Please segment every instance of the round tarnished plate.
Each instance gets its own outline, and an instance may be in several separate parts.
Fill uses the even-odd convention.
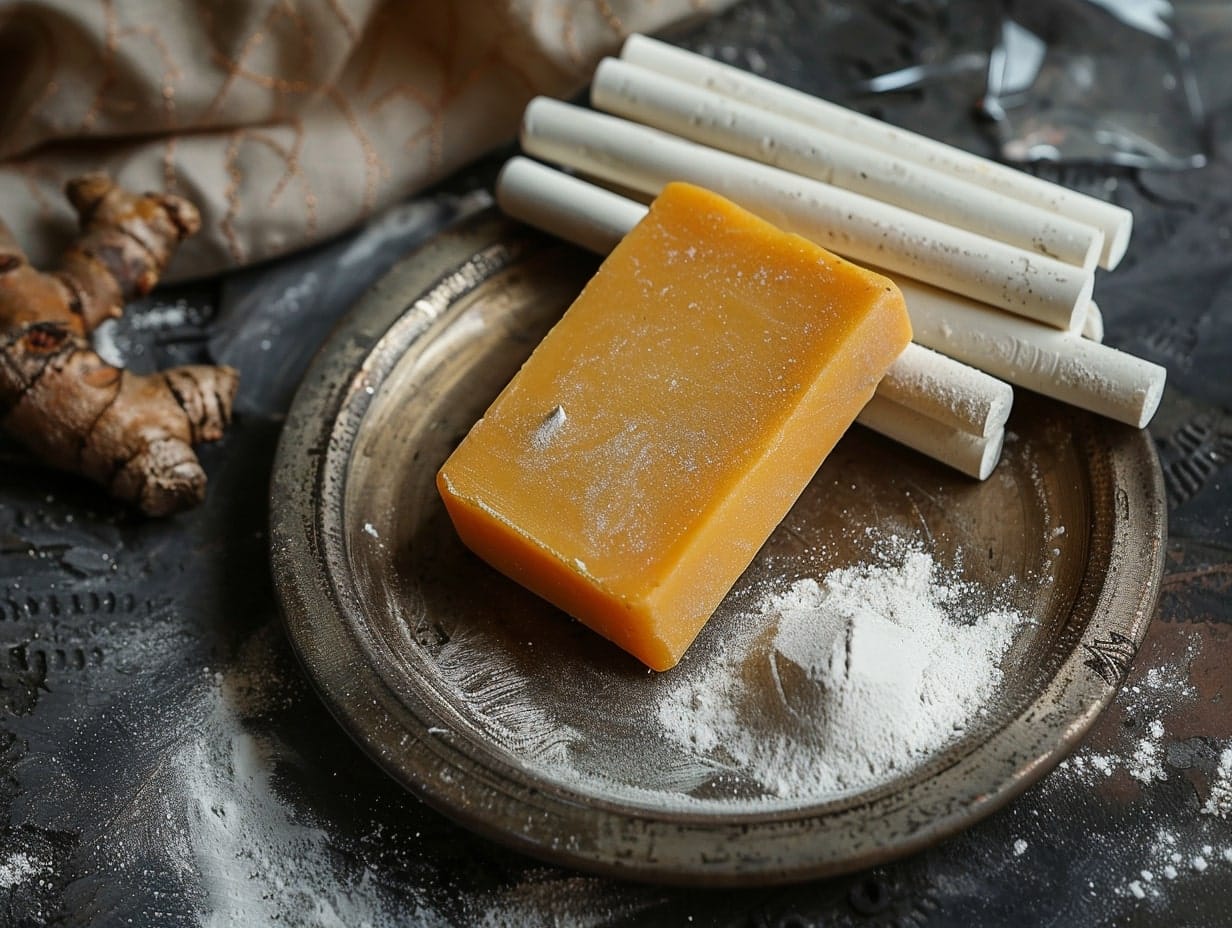
[[[1003,461],[992,478],[980,485],[859,428],[848,432],[676,670],[659,676],[478,561],[457,540],[433,485],[438,467],[592,275],[596,259],[489,213],[476,218],[406,258],[360,302],[322,350],[300,389],[281,439],[271,491],[274,576],[291,639],[319,693],[342,725],[390,774],[429,803],[476,830],[543,859],[619,876],[687,884],[730,885],[783,882],[857,869],[922,848],[1001,806],[1062,760],[1113,696],[1146,631],[1159,591],[1166,523],[1160,469],[1147,434],[1019,392]],[[1029,618],[1002,662],[1003,678],[963,737],[914,766],[862,788],[794,798],[759,794],[729,769],[711,777],[684,770],[654,726],[664,686],[725,655],[742,601],[778,578],[813,576],[862,560],[886,536],[917,545],[975,587],[988,589]],[[747,698],[766,702],[745,716],[772,738],[782,684],[761,687],[750,661]]]

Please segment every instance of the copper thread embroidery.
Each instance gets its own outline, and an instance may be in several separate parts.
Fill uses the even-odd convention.
[[[353,42],[357,41],[359,37],[359,33],[354,23],[348,14],[342,6],[340,0],[328,0],[328,5],[341,24],[349,39]]]
[[[365,191],[362,208],[362,216],[370,213],[375,206],[377,184],[381,175],[386,173],[387,169],[367,134],[363,129],[350,104],[337,88],[331,85],[324,88],[325,94],[337,106],[360,145],[364,154],[365,168]]]
[[[58,173],[42,160],[23,160],[9,162],[9,166],[16,170],[22,177],[32,198],[38,206],[40,216],[45,219],[54,215],[55,211],[52,200],[46,192],[46,188],[53,190],[57,196],[62,183]],[[39,177],[51,179],[45,182],[40,181]]]
[[[617,15],[610,4],[609,0],[594,0],[595,6],[601,16],[610,29],[620,37],[626,35],[627,31],[622,21]]]
[[[178,182],[175,157],[178,144],[178,135],[168,135],[162,159],[163,173],[163,183],[164,193],[177,193]]]
[[[234,227],[234,222],[239,206],[239,192],[242,181],[242,173],[237,165],[239,146],[246,131],[241,129],[231,132],[224,157],[224,167],[229,179],[224,192],[226,211],[219,225],[233,259],[237,264],[244,263],[245,253]]]

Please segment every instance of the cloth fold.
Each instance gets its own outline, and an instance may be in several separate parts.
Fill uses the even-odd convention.
[[[179,193],[199,204],[203,231],[185,245],[169,270],[169,280],[198,276],[272,257],[340,232],[384,206],[420,189],[512,137],[525,104],[534,94],[566,95],[582,87],[600,55],[612,52],[629,32],[657,30],[729,5],[731,0],[211,0],[170,4],[155,0],[29,0],[0,11],[0,68],[8,93],[0,108],[0,211],[36,263],[48,263],[72,234],[72,215],[60,191],[66,179],[101,168],[130,188]]]

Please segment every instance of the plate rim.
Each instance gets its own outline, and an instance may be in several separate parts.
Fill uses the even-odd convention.
[[[473,780],[475,771],[453,761],[441,740],[424,731],[407,733],[395,720],[409,710],[376,669],[340,687],[339,671],[368,656],[344,618],[345,599],[330,571],[325,549],[333,542],[344,513],[342,487],[331,487],[329,461],[348,451],[332,442],[341,414],[363,417],[370,395],[364,390],[373,372],[371,363],[396,325],[427,328],[435,317],[423,295],[455,274],[481,281],[493,267],[511,266],[541,248],[574,249],[506,219],[489,209],[438,235],[400,260],[345,316],[319,350],[296,393],[278,443],[270,485],[270,555],[275,589],[290,642],[316,692],[342,727],[387,773],[433,807],[477,832],[540,859],[609,876],[680,885],[726,886],[786,883],[853,871],[922,850],[1001,808],[1052,769],[1079,742],[1116,693],[1144,636],[1159,599],[1167,535],[1162,472],[1150,434],[1109,423],[1090,438],[1113,444],[1104,451],[1112,465],[1109,558],[1146,578],[1142,589],[1103,578],[1083,638],[1034,698],[997,730],[936,772],[971,763],[1002,745],[1038,706],[1066,672],[1104,659],[1098,679],[1072,677],[1069,685],[1093,692],[1041,754],[1016,765],[999,787],[960,804],[965,814],[947,813],[913,830],[902,840],[841,859],[815,859],[792,866],[776,860],[749,861],[734,853],[724,861],[665,868],[651,859],[579,852],[562,845],[560,834],[511,832],[483,814],[484,802],[458,802],[456,789],[441,789],[457,775]],[[824,821],[823,805],[812,805],[813,814],[742,812],[728,814],[633,811],[615,804],[601,813],[646,829],[655,827],[684,832],[792,825],[808,830]],[[1099,614],[1128,617],[1108,635],[1119,634],[1132,647],[1101,656],[1099,637],[1086,641]],[[381,736],[391,728],[411,746],[394,754]],[[863,804],[842,800],[849,815],[895,794],[877,788],[877,798]],[[470,784],[473,791],[495,789],[487,782]],[[1127,493],[1125,483],[1133,483],[1143,492]],[[503,801],[519,801],[508,788]]]

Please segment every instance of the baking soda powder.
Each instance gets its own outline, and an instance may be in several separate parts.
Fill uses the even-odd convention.
[[[753,621],[775,628],[763,655],[782,704],[782,717],[771,727],[749,718],[754,701],[735,661],[713,660],[704,672],[683,677],[659,705],[658,721],[665,733],[680,746],[740,770],[776,797],[802,798],[864,787],[919,764],[958,738],[967,730],[1002,677],[999,662],[1025,618],[1013,611],[982,608],[977,590],[944,571],[925,550],[907,549],[881,562],[834,570],[820,581],[805,578],[762,597]]]

